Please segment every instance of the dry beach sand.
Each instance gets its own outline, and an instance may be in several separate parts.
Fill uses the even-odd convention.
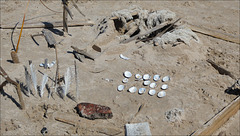
[[[114,134],[121,135],[125,134],[124,124],[129,123],[133,123],[148,122],[152,135],[188,135],[198,129],[207,121],[227,105],[240,94],[231,94],[224,92],[236,81],[227,75],[222,75],[205,60],[210,59],[220,66],[231,72],[236,78],[240,78],[239,63],[239,44],[233,43],[196,33],[201,42],[198,43],[193,41],[189,46],[182,43],[174,47],[170,45],[165,47],[164,49],[159,46],[154,46],[150,43],[138,42],[133,41],[126,44],[119,44],[119,38],[120,34],[112,28],[108,35],[104,34],[94,41],[97,35],[96,25],[92,26],[69,27],[69,35],[65,37],[56,34],[62,31],[62,27],[54,28],[56,33],[54,36],[57,42],[64,39],[58,47],[59,71],[62,77],[69,66],[74,74],[74,60],[76,60],[78,69],[80,97],[77,99],[77,103],[68,98],[62,99],[57,94],[53,94],[53,97],[48,98],[48,92],[46,89],[42,98],[37,94],[28,96],[23,93],[23,97],[26,107],[25,111],[18,108],[18,98],[15,87],[7,83],[0,95],[1,101],[1,135],[41,135],[41,129],[45,126],[48,130],[47,135],[110,135]],[[158,10],[167,9],[172,11],[183,20],[193,24],[213,29],[221,32],[239,36],[239,1],[125,1],[111,1],[79,0],[77,4],[86,17],[81,16],[70,4],[70,8],[74,15],[73,20],[80,21],[90,20],[98,24],[103,18],[110,17],[112,12],[122,9],[126,9],[131,5],[135,5],[148,10]],[[24,87],[26,84],[24,70],[25,65],[30,72],[28,61],[31,59],[37,70],[47,74],[54,80],[56,65],[49,69],[45,69],[38,66],[47,58],[50,62],[55,60],[55,52],[54,48],[49,48],[46,41],[43,36],[34,37],[39,46],[33,41],[30,35],[40,33],[43,28],[36,28],[34,29],[23,29],[22,37],[20,43],[18,55],[20,63],[16,64],[11,63],[11,59],[10,52],[12,48],[11,37],[12,29],[1,29],[1,65],[11,78],[19,81]],[[167,83],[169,87],[166,91],[167,95],[163,98],[159,98],[155,95],[151,96],[146,93],[142,95],[136,93],[132,94],[125,90],[122,92],[117,92],[117,87],[121,82],[123,78],[123,72],[127,70],[135,74],[144,74],[148,73],[152,76],[156,74],[163,76],[169,75],[172,79]],[[86,102],[109,106],[113,113],[113,119],[108,119],[90,120],[79,117],[74,108],[79,102]],[[1,24],[15,25],[19,21],[21,22],[27,1],[11,1],[3,0],[0,2],[1,8]],[[55,13],[48,10],[38,1],[31,1],[26,15],[26,19],[34,18],[28,22],[45,21],[62,21],[62,13]],[[83,49],[94,42],[101,44],[104,49],[103,53],[94,60],[86,59],[82,63],[73,57],[71,45]],[[217,131],[215,135],[222,131],[226,131],[227,135],[240,135],[240,113],[239,112]],[[165,112],[175,108],[182,109],[184,114],[181,117],[181,121],[173,122],[168,122],[165,116]],[[62,6],[60,1],[52,0],[44,0],[45,4],[56,11],[62,11]],[[143,86],[141,81],[135,81],[133,76],[126,85],[126,89],[132,86],[139,88]],[[55,117],[64,118],[75,122],[79,125],[74,126],[59,122],[54,119]],[[16,29],[13,34],[13,42],[15,46],[21,29]],[[70,89],[71,93],[76,96],[74,77]],[[38,84],[40,85],[42,78],[42,74],[37,71]],[[130,58],[130,60],[124,60],[119,58],[120,53]],[[156,92],[161,91],[160,87],[163,83],[159,80]],[[55,90],[51,88],[52,82],[49,78],[48,82],[51,92]],[[144,105],[140,112],[134,117],[141,105]],[[1,83],[5,80],[1,76]],[[34,92],[33,85],[30,89]]]

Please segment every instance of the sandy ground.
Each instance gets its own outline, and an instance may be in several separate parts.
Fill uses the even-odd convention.
[[[6,135],[40,135],[41,129],[45,126],[48,130],[48,135],[72,135],[76,134],[87,135],[99,135],[112,134],[112,130],[119,130],[122,136],[125,132],[124,125],[129,122],[133,123],[148,122],[152,135],[188,135],[200,128],[203,124],[234,99],[237,95],[225,93],[225,90],[233,84],[235,80],[226,75],[221,75],[205,60],[210,59],[219,65],[233,73],[235,77],[240,78],[239,67],[239,45],[199,34],[200,43],[192,42],[190,46],[183,44],[173,47],[169,45],[166,49],[146,43],[140,42],[131,42],[127,44],[119,44],[117,31],[111,31],[111,35],[106,36],[103,42],[100,37],[95,43],[101,43],[107,47],[102,54],[93,61],[86,59],[84,63],[78,61],[73,57],[71,46],[75,46],[83,49],[87,46],[92,44],[97,33],[96,26],[86,26],[82,27],[69,27],[70,36],[65,37],[54,34],[55,39],[59,41],[63,39],[62,45],[58,45],[58,51],[60,71],[60,75],[64,75],[68,67],[74,68],[74,60],[76,60],[78,69],[79,77],[80,96],[77,103],[68,98],[62,99],[56,94],[48,100],[48,94],[46,89],[43,98],[36,94],[28,96],[23,95],[26,106],[26,110],[21,111],[18,107],[18,100],[16,89],[11,85],[6,85],[0,95],[1,101],[1,134]],[[81,10],[86,16],[85,18],[80,15],[77,10],[71,7],[74,16],[74,20],[92,20],[97,24],[102,19],[110,16],[112,12],[121,9],[125,9],[132,5],[136,5],[149,10],[155,10],[168,9],[174,12],[184,20],[194,24],[217,30],[229,34],[239,35],[239,1],[93,1],[84,0],[77,3]],[[11,59],[10,52],[12,48],[11,37],[12,30],[8,29],[1,29],[1,65],[13,80],[18,80],[23,86],[26,85],[24,71],[24,65],[29,69],[28,61],[32,60],[36,69],[47,74],[52,78],[55,76],[56,65],[50,69],[46,70],[38,66],[46,58],[50,61],[55,60],[55,52],[54,48],[48,48],[45,38],[41,36],[35,38],[39,46],[31,39],[30,35],[39,33],[42,29],[38,29],[24,29],[22,35],[18,55],[21,63],[15,64],[10,62]],[[145,95],[133,94],[126,91],[118,92],[116,88],[124,78],[122,74],[126,70],[130,71],[134,74],[143,74],[147,73],[151,75],[158,74],[162,76],[169,75],[171,80],[168,84],[167,96],[161,99],[156,96]],[[87,102],[104,105],[111,107],[113,114],[113,118],[106,120],[90,120],[79,117],[74,108],[79,102]],[[27,3],[26,1],[1,1],[1,24],[6,24],[13,25],[22,20],[25,7]],[[29,7],[26,19],[35,18],[29,21],[62,21],[62,14],[52,12],[47,9],[38,1],[31,1]],[[226,131],[227,135],[240,135],[239,112],[220,130]],[[179,108],[184,110],[184,115],[181,122],[169,123],[165,117],[165,112],[174,108]],[[48,0],[44,2],[51,8],[57,11],[62,11],[62,7],[60,1],[50,1]],[[78,123],[78,127],[71,126],[54,120],[55,117],[65,118],[74,121]],[[127,89],[132,86],[142,87],[142,82],[135,81],[132,77],[127,85]],[[16,45],[20,31],[18,28],[13,34],[13,42]],[[74,96],[76,96],[74,78],[70,90]],[[123,54],[131,59],[127,61],[119,58],[119,54]],[[38,84],[41,84],[42,74],[37,71]],[[133,118],[139,107],[142,103],[144,106],[137,116]],[[157,92],[160,92],[160,86],[164,83],[158,82]],[[52,85],[52,81],[50,79],[47,84]],[[110,132],[101,132],[101,128]],[[55,28],[55,30],[62,31],[62,28]],[[5,80],[1,76],[1,83]],[[110,83],[104,79],[111,79]],[[50,88],[51,92],[55,89]]]

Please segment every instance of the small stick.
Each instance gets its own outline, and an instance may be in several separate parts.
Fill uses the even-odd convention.
[[[79,97],[78,83],[78,75],[76,62],[74,59],[75,71],[75,79],[76,85],[76,89],[77,101]]]
[[[72,121],[60,118],[56,117],[55,116],[55,120],[58,121],[71,125],[76,126],[76,123]]]
[[[2,88],[5,84],[6,86],[6,81],[9,83],[10,83],[16,86],[17,90],[17,92],[19,99],[20,103],[20,107],[23,111],[25,108],[25,106],[22,95],[20,85],[16,82],[11,79],[3,69],[0,65],[0,75],[4,77],[6,80],[2,85],[1,86]]]
[[[219,66],[214,62],[212,60],[208,59],[207,62],[211,64],[219,73],[219,74],[226,75],[230,76],[231,78],[236,80],[235,76],[234,75],[233,76],[231,72],[226,70],[223,68]]]
[[[63,9],[63,31],[67,33],[68,33],[68,29],[67,20],[67,12],[66,8],[68,0],[63,0],[63,6],[64,4]]]
[[[59,63],[57,53],[57,47],[55,44],[55,48],[56,60],[56,66],[57,64],[56,70],[55,83],[55,88],[57,86],[57,82],[60,78],[59,71]]]
[[[85,50],[81,50],[76,47],[72,46],[70,47],[76,52],[83,55],[88,57],[89,58],[93,60],[96,58],[90,54],[88,54]]]
[[[48,63],[48,59],[45,59],[44,64],[44,69],[47,69],[48,68],[47,63]]]

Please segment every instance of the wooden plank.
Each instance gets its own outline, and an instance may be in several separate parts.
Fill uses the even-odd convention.
[[[57,21],[55,22],[42,22],[26,23],[24,24],[23,29],[39,28],[50,28],[59,27],[63,27],[63,22],[61,21]],[[94,25],[94,22],[90,21],[81,22],[79,21],[69,21],[67,25],[68,25],[68,27],[86,26],[89,26]],[[1,24],[0,29],[14,29],[15,27],[15,25],[2,25]],[[15,28],[20,29],[21,29],[21,26],[18,26]]]
[[[227,106],[221,111],[217,114],[209,121],[203,126],[203,128],[198,130],[192,134],[194,136],[199,135],[203,136],[201,135],[211,135],[222,126],[225,122],[229,120],[229,118],[230,118],[238,112],[240,108],[240,98],[239,96],[234,99],[236,100],[234,100]]]
[[[240,44],[240,35],[237,36],[235,35],[224,33],[218,31],[203,27],[197,25],[191,24],[187,22],[186,22],[189,26],[190,29],[195,32],[210,36],[216,38],[231,42],[235,43]]]

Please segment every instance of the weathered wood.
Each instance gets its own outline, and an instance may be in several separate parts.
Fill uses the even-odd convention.
[[[26,23],[24,24],[23,29],[41,28],[50,28],[59,27],[63,27],[63,22],[61,21],[57,21],[55,22],[42,22]],[[85,26],[90,26],[95,25],[94,22],[90,21],[83,22],[77,21],[68,21],[68,27],[72,27]],[[0,29],[13,29],[16,27],[13,25],[2,25],[1,24]],[[16,29],[21,29],[21,26],[17,26]]]
[[[76,47],[72,46],[70,47],[76,52],[89,58],[93,60],[96,58],[92,55],[88,53],[84,50],[81,50]]]
[[[72,121],[64,119],[57,117],[55,117],[55,120],[65,123],[71,125],[76,126],[76,123]]]
[[[189,26],[190,29],[195,32],[209,36],[219,39],[220,39],[231,42],[235,43],[240,44],[240,38],[239,40],[240,35],[233,35],[225,33],[224,33],[211,29],[196,25],[186,22]]]
[[[173,21],[169,22],[164,22],[157,26],[151,29],[145,33],[143,34],[138,34],[126,40],[121,41],[120,43],[126,43],[130,42],[134,40],[142,37],[152,33],[166,26],[175,22],[176,21]]]
[[[66,4],[67,0],[63,0],[63,6],[64,4],[63,9],[63,31],[67,33],[68,33],[68,24],[67,11],[66,6],[67,8],[67,2]]]
[[[138,15],[138,12],[135,12],[131,13],[132,16],[134,16]],[[112,17],[110,18],[111,20],[118,19],[118,17],[114,16],[116,17]]]
[[[219,66],[214,62],[212,60],[208,59],[207,62],[211,64],[219,73],[219,74],[226,75],[230,76],[231,78],[236,80],[235,76],[229,71],[228,71],[223,68]]]
[[[47,29],[43,29],[43,31],[42,31],[45,38],[47,42],[50,46],[54,46],[56,43],[56,41],[51,31]]]
[[[2,88],[5,84],[6,85],[7,82],[12,84],[16,86],[17,90],[17,92],[19,99],[20,103],[20,107],[23,111],[25,109],[25,105],[23,99],[20,86],[18,83],[11,79],[3,69],[0,65],[0,75],[3,76],[6,80],[1,86]]]
[[[203,128],[198,130],[192,134],[193,136],[200,135],[200,136],[205,135],[211,135],[218,129],[228,120],[239,111],[240,107],[240,98],[239,96],[234,100],[230,103],[230,104],[217,114],[209,121],[203,126]]]
[[[11,51],[11,56],[13,63],[20,63],[19,60],[17,53],[15,51]]]

